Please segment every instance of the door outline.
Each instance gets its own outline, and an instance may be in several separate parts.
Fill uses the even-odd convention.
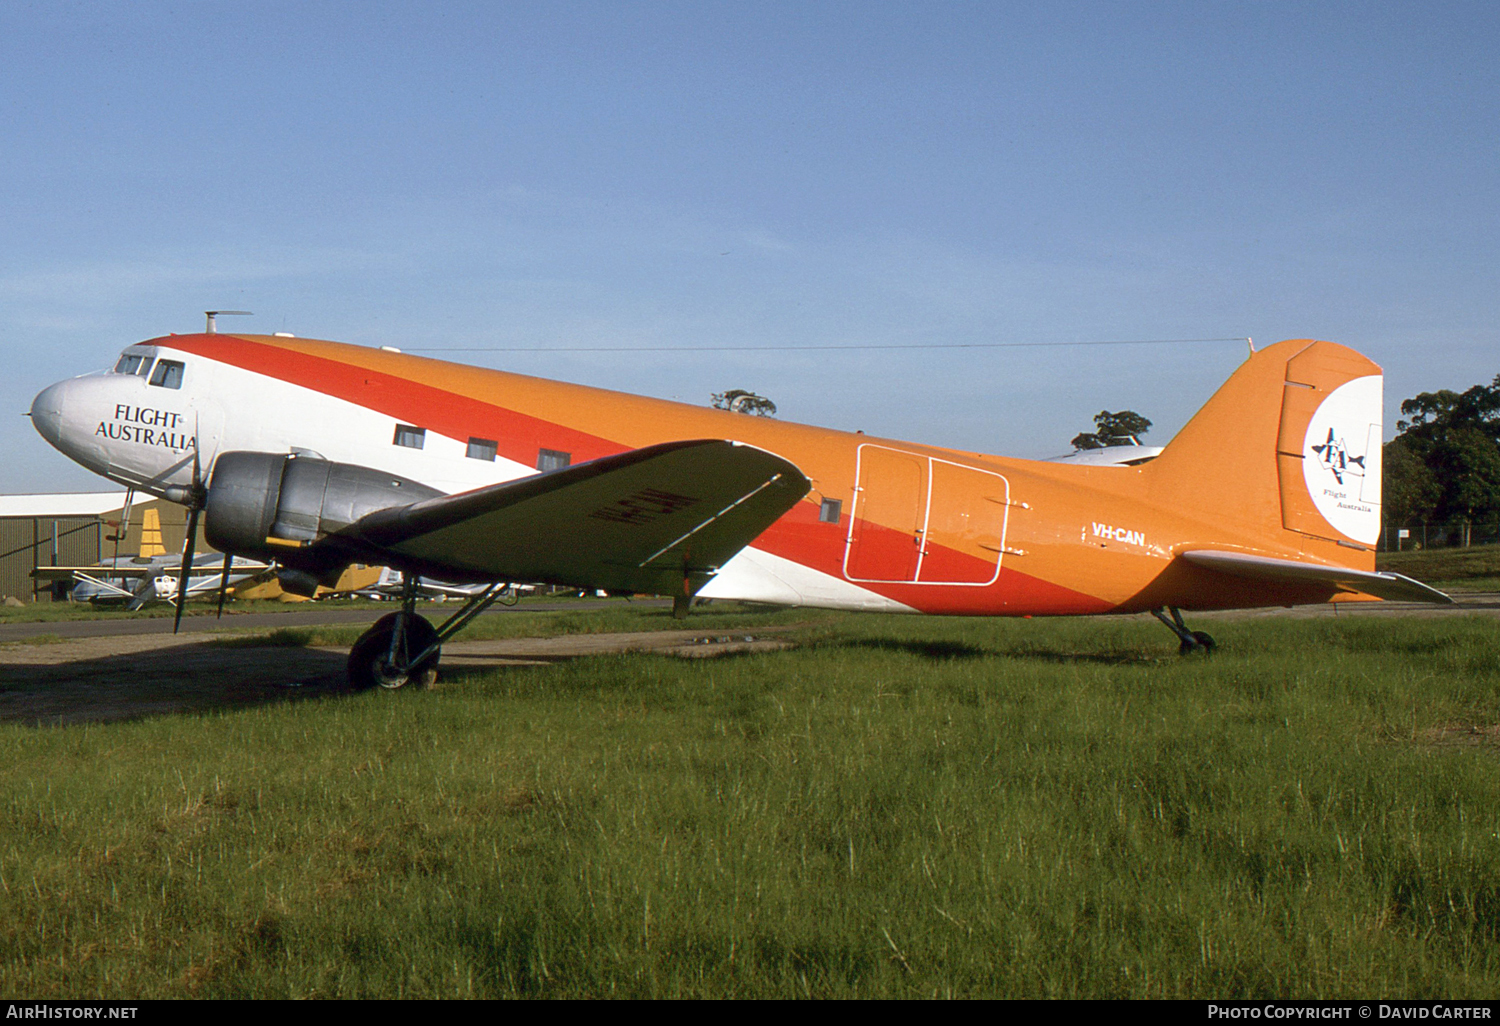
[[[856,481],[845,543],[842,571],[845,579],[857,583],[909,584],[935,586],[988,587],[998,580],[1006,548],[1010,502],[1008,479],[1000,473],[966,464],[874,443],[861,443],[856,450]],[[926,494],[922,501],[920,524],[921,542],[916,568],[912,579],[855,577],[849,571],[850,557],[854,547],[856,530],[866,488],[863,476],[865,469],[864,453],[865,449],[878,449],[925,462]],[[974,474],[986,475],[999,481],[1000,493],[998,497],[982,496],[982,501],[992,501],[1001,506],[999,544],[996,548],[994,569],[989,579],[982,581],[943,581],[922,579],[922,570],[928,550],[933,493],[935,464],[941,464]]]

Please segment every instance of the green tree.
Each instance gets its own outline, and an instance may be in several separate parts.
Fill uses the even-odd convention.
[[[1413,450],[1409,441],[1403,436],[1399,436],[1383,446],[1383,507],[1388,522],[1394,524],[1433,519],[1433,512],[1442,496],[1442,489],[1435,474]]]
[[[711,399],[713,408],[754,415],[774,417],[777,411],[777,405],[770,399],[744,389],[730,389],[723,393],[712,394]]]
[[[1384,470],[1388,519],[1394,524],[1417,518],[1462,521],[1467,524],[1500,516],[1500,375],[1489,385],[1477,385],[1461,393],[1448,390],[1420,394],[1402,403],[1401,412],[1407,419],[1398,420],[1398,436],[1382,450],[1387,461]]]
[[[1103,448],[1113,443],[1115,439],[1121,439],[1127,437],[1138,437],[1148,431],[1152,422],[1133,411],[1125,410],[1113,413],[1105,409],[1094,417],[1095,431],[1077,434],[1071,442],[1075,449],[1092,449]]]

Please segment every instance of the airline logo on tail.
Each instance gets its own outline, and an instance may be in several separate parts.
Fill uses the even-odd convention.
[[[1382,376],[1370,375],[1348,381],[1331,392],[1315,411],[1307,427],[1304,444],[1303,470],[1306,487],[1315,507],[1328,523],[1346,536],[1365,544],[1374,544],[1379,538],[1381,519]]]
[[[1343,485],[1345,473],[1355,476],[1363,476],[1365,457],[1350,456],[1344,440],[1335,438],[1335,430],[1330,427],[1325,445],[1312,445],[1311,450],[1320,456],[1325,469],[1333,473],[1339,483]]]

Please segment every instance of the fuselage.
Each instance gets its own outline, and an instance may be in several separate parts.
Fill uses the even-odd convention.
[[[1163,505],[1153,485],[1151,467],[1081,467],[1014,459],[802,425],[339,343],[274,336],[200,334],[168,336],[128,347],[114,369],[60,382],[39,394],[31,410],[35,425],[48,441],[82,465],[127,486],[175,499],[211,476],[216,456],[231,451],[307,454],[390,473],[446,493],[461,492],[672,440],[720,438],[753,444],[794,463],[813,483],[807,496],[723,568],[700,595],[791,605],[977,615],[1050,615],[1136,611],[1165,605],[1206,608],[1323,601],[1328,589],[1246,583],[1173,562],[1177,552],[1198,546],[1296,557],[1278,523]]]

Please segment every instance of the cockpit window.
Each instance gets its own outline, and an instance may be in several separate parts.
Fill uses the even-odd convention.
[[[177,361],[163,359],[157,362],[156,367],[149,380],[150,385],[174,389],[180,389],[182,384],[184,363]]]
[[[125,353],[121,356],[114,369],[115,373],[144,376],[149,373],[154,359],[148,355]]]

